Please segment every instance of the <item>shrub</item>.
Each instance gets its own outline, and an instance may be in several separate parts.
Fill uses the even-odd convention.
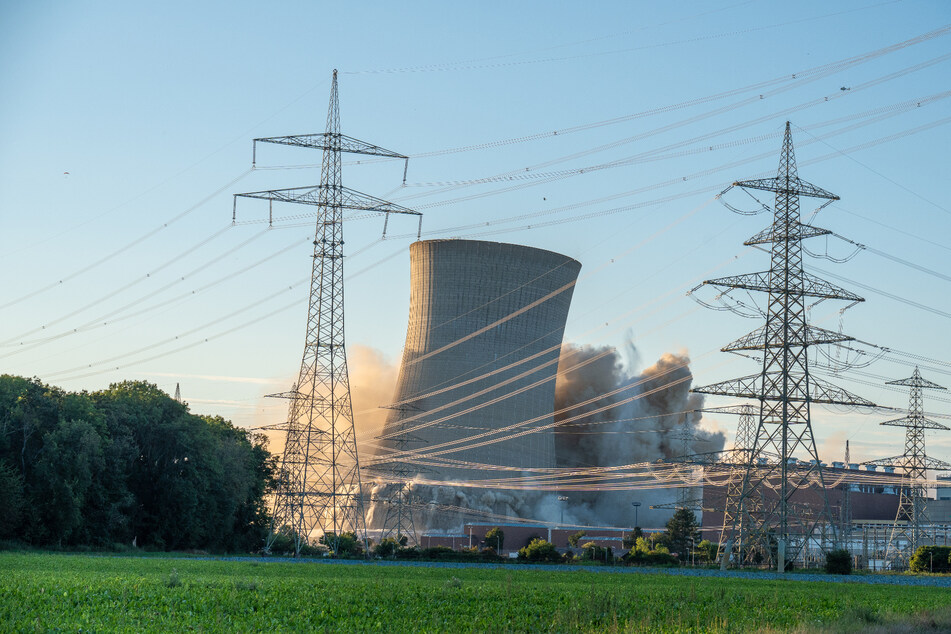
[[[951,547],[939,546],[920,546],[915,552],[909,563],[909,567],[912,572],[923,572],[946,573],[951,572]]]
[[[558,562],[562,561],[562,557],[558,552],[554,545],[545,540],[539,538],[535,538],[525,547],[519,550],[518,555],[518,559],[536,562],[538,561],[549,562]]]
[[[387,537],[374,547],[373,550],[374,555],[381,558],[388,558],[393,557],[400,546],[399,542],[395,538]]]
[[[483,540],[486,546],[494,549],[495,551],[499,552],[503,549],[504,536],[504,532],[500,527],[495,527],[486,532]]]
[[[851,555],[847,550],[843,549],[831,550],[826,554],[825,571],[830,574],[841,574],[846,575],[851,573],[853,564]]]
[[[420,552],[420,557],[424,559],[443,560],[453,559],[456,558],[457,552],[450,548],[445,546],[432,546],[434,547],[423,548]]]
[[[419,559],[421,556],[421,552],[418,547],[414,546],[412,547],[402,547],[398,548],[395,554],[395,559]]]
[[[569,545],[573,548],[577,547],[580,540],[582,538],[586,535],[586,531],[582,530],[573,534],[568,537],[568,541]]]
[[[613,550],[609,547],[602,547],[593,542],[588,542],[582,545],[582,559],[594,561],[607,561],[613,559]]]
[[[669,553],[656,551],[647,552],[635,549],[628,552],[622,559],[623,562],[630,565],[645,566],[653,566],[664,567],[677,566],[679,563],[678,559]]]

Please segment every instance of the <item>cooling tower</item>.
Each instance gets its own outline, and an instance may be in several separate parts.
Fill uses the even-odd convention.
[[[407,336],[394,401],[377,454],[379,459],[395,449],[441,453],[402,466],[422,479],[448,483],[441,487],[415,486],[416,509],[423,509],[416,520],[416,529],[451,529],[480,516],[452,511],[453,506],[499,515],[531,517],[530,496],[497,490],[455,486],[453,482],[532,475],[518,468],[554,466],[554,437],[551,430],[531,431],[552,424],[558,358],[573,289],[581,266],[578,261],[550,251],[518,245],[472,240],[431,240],[411,244],[411,293]],[[375,509],[371,519],[378,529],[382,513]],[[515,470],[497,470],[493,466],[511,467]]]

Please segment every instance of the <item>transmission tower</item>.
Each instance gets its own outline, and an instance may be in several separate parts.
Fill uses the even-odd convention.
[[[650,505],[649,509],[686,509],[698,512],[703,512],[703,501],[702,497],[691,496],[691,490],[697,488],[689,482],[698,463],[702,463],[702,458],[698,461],[701,456],[690,454],[690,441],[694,440],[695,436],[689,429],[689,417],[684,415],[682,424],[674,439],[680,441],[681,453],[677,458],[667,461],[682,464],[682,474],[683,486],[679,487],[677,502]]]
[[[836,201],[839,197],[799,178],[797,171],[789,121],[787,121],[778,173],[774,178],[739,181],[733,186],[775,193],[773,224],[746,241],[746,245],[770,245],[771,267],[765,271],[704,281],[726,293],[735,289],[768,293],[765,325],[721,349],[727,352],[762,352],[761,372],[695,389],[695,392],[760,400],[755,440],[749,453],[738,506],[738,516],[749,518],[749,546],[744,554],[750,564],[758,557],[783,572],[786,561],[794,561],[816,530],[831,531],[834,544],[835,529],[812,429],[810,404],[873,405],[810,374],[807,350],[812,345],[848,341],[852,338],[807,324],[805,298],[865,301],[858,296],[803,271],[801,240],[831,233],[800,222],[800,196]],[[742,526],[734,521],[729,542],[736,543]],[[818,503],[808,500],[807,488],[817,489]],[[795,453],[805,454],[808,461],[797,463]]]
[[[180,389],[180,384],[176,382],[176,386],[174,396],[174,400],[180,403],[182,402],[181,392]]]
[[[341,176],[342,152],[409,160],[405,156],[341,134],[340,129],[337,73],[334,69],[325,133],[254,139],[254,162],[258,142],[323,150],[320,185],[235,194],[235,211],[238,197],[268,200],[271,207],[275,201],[317,206],[317,217],[305,343],[298,379],[291,391],[271,396],[290,399],[287,424],[280,426],[286,433],[267,549],[281,533],[294,540],[297,555],[304,544],[322,536],[335,553],[342,533],[349,530],[366,540],[365,508],[354,427],[344,336],[343,217],[344,209],[390,213],[421,215],[417,212],[344,187]]]
[[[413,545],[419,544],[413,513],[414,499],[410,486],[412,476],[432,470],[413,464],[405,458],[396,458],[388,461],[376,463],[371,469],[384,476],[387,482],[381,488],[381,496],[373,501],[383,505],[384,513],[380,538],[394,537],[399,543],[404,537]],[[407,446],[412,443],[417,444],[425,441],[421,438],[405,431],[407,425],[403,420],[408,412],[419,412],[421,408],[405,403],[386,407],[395,411],[396,420],[390,424],[394,435],[387,434],[386,438],[394,454],[398,456],[406,456]]]
[[[720,534],[718,557],[724,567],[728,564],[732,548],[727,547],[734,525],[738,525],[736,546],[741,553],[749,522],[740,515],[739,503],[742,492],[742,485],[749,454],[755,439],[756,425],[755,408],[747,403],[728,406],[703,409],[704,413],[718,413],[739,415],[739,419],[733,448],[724,455],[720,465],[728,468],[728,473],[723,511],[723,521]]]
[[[846,481],[843,488],[842,505],[841,509],[842,527],[840,532],[842,541],[847,549],[850,542],[852,522],[851,493],[852,484]],[[844,467],[848,471],[850,462],[850,455],[849,440],[846,440],[844,458]]]
[[[924,526],[931,524],[925,505],[927,497],[927,470],[951,470],[951,464],[927,456],[925,449],[925,429],[948,431],[949,427],[926,418],[923,409],[923,388],[942,390],[947,389],[923,378],[916,367],[911,377],[886,383],[910,387],[909,412],[905,417],[882,422],[881,425],[906,428],[904,455],[870,461],[863,464],[894,467],[903,469],[899,506],[886,550],[886,560],[890,561],[893,569],[907,567],[911,556],[923,542]]]

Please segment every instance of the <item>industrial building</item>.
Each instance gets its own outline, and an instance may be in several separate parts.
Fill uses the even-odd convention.
[[[378,468],[369,473],[401,473],[406,480],[418,479],[452,483],[520,473],[505,468],[546,468],[554,465],[554,437],[550,430],[531,431],[552,424],[558,359],[574,286],[581,267],[579,262],[558,253],[526,246],[484,241],[454,239],[418,241],[410,246],[411,286],[409,316],[405,346],[393,403],[374,457]],[[464,521],[471,521],[471,515],[458,512],[464,509],[510,517],[533,517],[533,497],[470,487],[412,485],[411,496],[417,529],[461,530]],[[383,529],[384,505],[395,503],[383,488],[377,487],[368,522],[370,529]],[[407,452],[439,452],[430,457],[405,459]]]

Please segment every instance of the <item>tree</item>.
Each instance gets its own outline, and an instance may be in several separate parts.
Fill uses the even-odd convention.
[[[825,571],[830,574],[841,574],[846,575],[852,573],[852,558],[849,552],[843,548],[830,551],[826,554]]]
[[[19,528],[24,502],[23,478],[14,467],[8,465],[4,460],[0,459],[0,509],[4,509],[0,516],[0,539],[15,537]]]
[[[495,527],[488,530],[485,535],[483,540],[486,546],[492,548],[497,552],[502,552],[504,537],[504,532],[500,527]]]
[[[319,542],[331,549],[333,556],[338,557],[352,556],[360,553],[362,549],[359,540],[354,532],[342,532],[339,536],[332,532],[328,532],[321,536]]]
[[[665,534],[671,551],[681,554],[682,560],[687,560],[685,556],[690,546],[694,543],[699,542],[700,534],[697,520],[693,511],[685,508],[676,510],[666,526]]]
[[[716,560],[716,556],[719,548],[719,545],[708,540],[701,540],[697,546],[697,553],[703,563],[710,563]]]
[[[582,558],[586,560],[607,562],[609,559],[613,559],[613,552],[611,547],[605,547],[599,546],[594,542],[588,542],[582,545]]]
[[[557,562],[561,561],[561,557],[554,545],[540,538],[535,538],[529,544],[518,551],[518,555],[519,559],[530,561]]]
[[[951,559],[951,547],[939,546],[920,546],[914,553],[909,562],[909,569],[913,572],[925,572],[944,573],[951,572],[951,565],[949,565],[949,559]]]
[[[568,537],[568,541],[569,545],[573,548],[577,547],[580,540],[582,538],[586,535],[586,531],[581,530],[573,534]]]
[[[373,547],[373,554],[381,558],[390,558],[395,556],[396,552],[400,547],[400,543],[393,537],[388,537],[383,539],[380,543]]]

